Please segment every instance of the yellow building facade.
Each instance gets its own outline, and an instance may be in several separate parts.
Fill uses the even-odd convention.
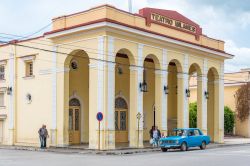
[[[145,142],[149,140],[149,131],[155,124],[165,135],[175,127],[189,127],[188,99],[189,93],[189,76],[194,72],[198,73],[198,126],[205,134],[209,134],[214,142],[223,143],[224,131],[223,121],[224,93],[224,60],[234,56],[224,52],[224,41],[212,39],[202,34],[200,26],[182,15],[174,11],[149,8],[141,9],[138,14],[132,14],[108,5],[103,5],[81,12],[70,15],[54,18],[51,31],[40,37],[22,41],[13,41],[0,47],[0,64],[1,69],[0,92],[1,97],[0,108],[0,143],[10,145],[24,145],[39,146],[38,131],[42,124],[46,124],[50,133],[49,146],[65,146],[84,143],[88,144],[90,149],[97,149],[100,141],[100,149],[113,149],[121,143],[126,143],[131,147],[143,147]],[[100,131],[96,116],[97,112],[102,112],[104,117],[100,124]],[[205,99],[207,91],[210,95],[209,99]]]

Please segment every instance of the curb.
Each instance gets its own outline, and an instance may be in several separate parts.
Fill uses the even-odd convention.
[[[239,144],[212,144],[209,146],[208,144],[207,148],[210,149],[222,148],[231,147],[235,147],[247,145],[250,145],[250,143],[243,143]]]
[[[36,147],[18,146],[9,146],[5,145],[7,146],[0,146],[0,149],[15,150],[35,151],[40,152],[49,152],[53,153],[70,154],[83,154],[102,155],[122,155],[141,154],[153,152],[159,152],[161,151],[160,148],[152,148],[134,149],[128,149],[110,150],[99,151],[97,150],[83,149],[65,148],[55,148],[41,149]],[[244,143],[240,144],[211,144],[207,146],[207,149],[214,149],[219,148],[234,147],[248,145],[250,145],[250,143]]]

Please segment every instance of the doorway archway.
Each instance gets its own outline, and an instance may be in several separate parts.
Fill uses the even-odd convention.
[[[212,142],[215,142],[219,140],[218,136],[219,134],[219,111],[217,105],[217,99],[219,95],[218,84],[217,84],[219,77],[217,70],[213,67],[209,69],[207,75],[208,80],[207,85],[207,90],[209,94],[209,96],[207,100],[207,132],[210,137]]]
[[[88,144],[89,142],[89,113],[89,57],[87,53],[83,50],[74,50],[69,54],[65,60],[65,68],[69,69],[69,72],[64,72],[64,93],[67,103],[65,103],[65,112],[64,116],[65,121],[64,126],[64,133],[65,131],[64,137],[65,141],[69,144],[82,144],[80,143]],[[78,125],[75,121],[79,121],[79,125],[79,127],[75,125]],[[79,102],[77,107],[76,105],[77,101]],[[75,105],[71,104],[75,101]],[[78,135],[79,132],[79,137]]]
[[[116,143],[127,143],[128,141],[128,107],[127,103],[124,98],[120,97],[117,97],[115,101],[115,137]]]
[[[176,59],[174,59],[170,61],[168,65],[168,87],[168,99],[167,103],[168,109],[168,113],[167,118],[168,116],[168,132],[172,131],[172,129],[179,127],[180,127],[180,123],[178,122],[182,121],[179,119],[181,118],[179,114],[181,113],[177,111],[180,104],[178,100],[178,84],[180,84],[180,83],[177,76],[178,76],[179,73],[182,73],[182,68],[181,63]]]
[[[81,113],[80,106],[81,108],[80,101],[78,99],[74,98],[69,101],[69,144],[80,144],[80,123],[81,125],[80,118],[81,120],[80,111]]]

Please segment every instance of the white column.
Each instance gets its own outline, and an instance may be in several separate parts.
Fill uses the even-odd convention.
[[[51,134],[51,144],[52,146],[56,146],[57,142],[56,139],[57,141],[57,55],[56,50],[57,52],[57,46],[55,46],[53,47],[52,60],[52,117]]]
[[[207,67],[207,59],[204,59],[203,64],[203,76],[201,77],[202,79],[202,130],[204,134],[207,134],[207,99],[205,95],[205,92],[208,92],[207,87],[207,80],[208,82],[207,75],[208,70]]]
[[[15,105],[15,101],[14,101],[16,93],[15,95],[16,88],[15,85],[15,66],[14,59],[15,57],[13,53],[10,53],[9,58],[9,87],[13,88],[12,89],[12,93],[9,96],[9,140],[8,144],[10,145],[14,145],[15,140],[14,129],[15,129],[14,124],[14,119]]]
[[[182,94],[184,91],[183,100],[183,127],[189,127],[189,111],[188,98],[186,94],[186,90],[189,89],[189,78],[188,71],[189,73],[188,62],[188,56],[186,53],[184,57],[183,72],[184,72],[183,77],[183,87]]]
[[[137,113],[140,113],[142,116],[141,120],[140,118],[139,127],[140,134],[139,137],[139,147],[143,147],[143,117],[144,119],[143,114],[143,93],[140,89],[138,84],[143,82],[143,72],[144,68],[143,67],[143,49],[144,45],[143,44],[139,44],[138,47],[138,64],[139,68],[138,66],[137,71],[138,89],[137,87],[138,91],[137,94],[138,94],[137,98],[138,102],[138,107],[137,105],[138,111]]]
[[[143,147],[143,92],[140,91],[139,85],[143,80],[143,68],[141,67],[134,66],[130,66],[130,79],[133,84],[130,89],[130,124],[129,128],[130,142],[130,147]],[[139,130],[138,127],[138,123],[137,114],[140,113],[141,115],[140,121],[139,122]],[[138,132],[139,134],[139,141],[138,138]],[[134,103],[136,104],[131,104]],[[134,126],[131,125],[133,124]]]
[[[107,110],[108,114],[108,133],[107,137],[109,137],[105,140],[108,140],[108,149],[112,149],[115,148],[115,125],[114,127],[115,121],[115,114],[114,116],[115,110],[115,62],[114,43],[114,38],[110,36],[108,38],[108,78],[108,91],[107,93],[108,97],[107,102],[108,100],[108,107],[107,105],[108,111]]]
[[[160,89],[159,89],[161,94],[159,94],[159,92],[156,92],[156,96],[158,93],[160,97],[161,97],[160,101],[161,103],[160,102],[161,107],[160,105],[161,111],[160,109],[161,115],[161,130],[165,132],[167,132],[167,94],[165,94],[164,87],[165,86],[167,86],[167,73],[169,72],[165,71],[158,70],[155,72],[156,76],[156,77],[160,77],[161,81],[160,79]],[[157,100],[157,97],[156,98]],[[156,102],[157,104],[157,101]]]
[[[167,114],[168,114],[167,111],[168,111],[167,108],[167,98],[168,98],[167,94],[165,94],[164,90],[164,86],[168,87],[167,86],[168,80],[167,74],[168,76],[167,68],[168,64],[167,66],[167,50],[165,49],[163,49],[163,53],[162,57],[163,63],[162,61],[163,66],[162,79],[162,86],[161,84],[162,90],[162,105],[161,103],[162,107],[162,127],[161,125],[162,130],[166,132],[165,134],[167,134],[167,117],[168,119]]]
[[[219,107],[219,142],[222,143],[224,142],[224,63],[225,62],[221,63],[220,68],[219,85],[219,103],[218,101]]]
[[[104,40],[105,42],[104,36],[99,36],[98,39],[98,52],[97,59],[99,60],[90,59],[89,70],[89,123],[89,148],[92,149],[98,149],[99,139],[99,127],[97,119],[96,121],[96,116],[97,112],[99,112],[103,113],[104,117],[103,121],[100,124],[100,149],[105,149],[105,138],[104,131],[107,118],[107,116],[104,111],[105,109],[106,103],[104,103],[104,84],[105,86],[104,79],[104,62],[101,60],[104,60]]]
[[[104,106],[104,62],[100,60],[104,60],[104,38],[105,37],[101,36],[99,37],[98,38],[98,60],[99,58],[98,65],[98,91],[97,89],[98,97],[97,103],[98,105],[98,112],[102,112],[103,114],[104,110],[103,112]],[[101,130],[103,130],[103,123],[101,123]]]

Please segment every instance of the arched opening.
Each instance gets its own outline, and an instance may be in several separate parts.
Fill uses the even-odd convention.
[[[216,132],[216,131],[219,132],[219,126],[218,128],[219,122],[219,110],[216,110],[216,95],[219,96],[219,92],[217,88],[216,87],[216,81],[218,81],[218,73],[216,69],[215,68],[211,68],[208,70],[207,79],[208,77],[207,88],[208,95],[207,104],[207,132],[210,137],[211,137],[211,141],[215,142]],[[218,135],[218,133],[216,134]]]
[[[189,103],[189,127],[194,128],[198,127],[201,128],[201,113],[202,105],[199,104],[201,104],[202,96],[199,96],[199,94],[202,94],[202,83],[201,81],[202,75],[200,67],[198,64],[195,63],[191,65],[189,69],[189,88],[190,92]]]
[[[65,124],[65,128],[68,129],[68,140],[69,144],[79,144],[83,143],[88,144],[89,140],[89,65],[89,60],[88,56],[86,52],[82,50],[76,50],[69,54],[65,62],[65,66],[70,71],[65,73],[65,94],[68,94],[69,101],[68,106],[68,110],[69,110],[68,114],[65,114],[66,118]]]
[[[144,67],[143,74],[143,83],[147,83],[146,84],[147,87],[145,92],[143,92],[143,135],[144,147],[146,142],[147,143],[148,143],[150,139],[150,135],[149,132],[153,125],[158,127],[156,121],[157,111],[155,108],[155,85],[156,77],[155,75],[156,69],[159,69],[159,61],[155,55],[151,54],[150,54],[145,57],[143,67]]]
[[[127,49],[122,49],[117,52],[115,59],[116,66],[115,67],[115,96],[118,96],[115,101],[115,145],[116,147],[123,146],[121,147],[128,146],[129,146],[129,131],[130,133],[129,127],[131,122],[130,119],[130,111],[128,105],[130,104],[125,101],[130,101],[130,64],[133,63],[133,57],[131,52]]]
[[[176,60],[173,60],[169,62],[168,67],[168,82],[167,86],[168,90],[168,111],[168,132],[169,132],[173,131],[171,130],[178,127],[178,102],[177,98],[178,92],[178,80],[177,76],[179,72],[180,74],[182,70],[181,67],[180,62]]]

